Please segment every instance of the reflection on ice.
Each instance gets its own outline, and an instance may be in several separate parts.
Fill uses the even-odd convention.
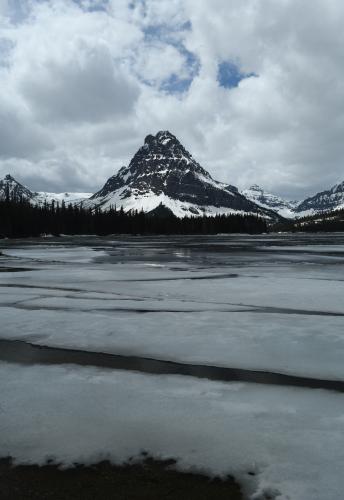
[[[4,252],[4,256],[13,257],[13,258],[29,260],[53,262],[63,262],[86,263],[91,262],[94,257],[100,254],[105,254],[101,250],[95,251],[94,249],[80,246],[71,247],[67,246],[47,246],[43,245],[31,246],[30,245],[24,248],[7,248]]]

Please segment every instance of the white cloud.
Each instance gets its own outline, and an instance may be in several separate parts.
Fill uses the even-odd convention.
[[[8,0],[0,0],[0,16],[7,16],[9,7],[8,2]]]
[[[29,180],[33,187],[44,184],[45,189],[72,189],[95,190],[121,165],[128,162],[147,134],[169,128],[214,177],[242,187],[254,182],[292,197],[310,194],[343,179],[344,89],[344,68],[342,64],[344,5],[340,0],[301,2],[294,0],[140,0],[79,1],[55,0],[43,2],[23,1],[17,19],[11,2],[0,2],[0,16],[12,15],[0,24],[1,93],[0,98],[0,174],[6,173],[11,164],[23,181]],[[235,89],[221,88],[217,80],[218,64],[223,61],[234,61],[244,73],[256,73],[259,77],[243,79]],[[163,85],[174,74],[181,80],[193,77],[190,88],[184,92],[166,93]],[[196,75],[193,66],[199,60],[199,70]]]
[[[22,94],[32,108],[34,113],[39,120],[55,122],[64,121],[69,123],[83,121],[94,123],[123,116],[131,112],[133,108],[139,92],[138,86],[135,82],[120,65],[114,66],[111,55],[105,47],[83,47],[75,58],[75,54],[67,54],[63,61],[48,61],[21,79],[19,88]]]
[[[185,57],[176,47],[162,43],[155,43],[153,44],[149,44],[139,51],[135,67],[137,73],[139,77],[153,85],[160,86],[163,81],[174,75],[178,75],[179,78],[187,78],[190,74]]]

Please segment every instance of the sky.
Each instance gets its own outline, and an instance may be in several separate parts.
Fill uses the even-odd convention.
[[[34,190],[96,192],[122,165],[127,165],[148,134],[155,134],[160,130],[170,130],[215,179],[235,185],[243,189],[254,183],[290,199],[301,199],[344,180],[344,2],[339,0],[165,0],[0,0],[0,178],[8,173]]]

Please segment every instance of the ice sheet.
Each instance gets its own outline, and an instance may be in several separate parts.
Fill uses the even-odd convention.
[[[215,474],[232,474],[244,484],[250,498],[289,500],[339,500],[344,489],[342,466],[344,458],[344,396],[325,391],[268,387],[256,384],[220,383],[177,376],[152,376],[133,373],[68,366],[62,367],[22,367],[18,365],[0,363],[1,392],[0,397],[0,449],[2,455],[13,455],[19,462],[43,463],[47,458],[68,464],[76,462],[88,463],[107,458],[119,463],[144,450],[156,456],[177,458],[182,469],[195,468]],[[271,496],[263,496],[269,491]]]
[[[185,313],[152,312],[148,313],[130,313],[124,310],[127,302],[123,302],[122,310],[107,310],[103,313],[82,311],[64,311],[58,308],[36,310],[16,309],[5,307],[1,310],[1,338],[23,339],[35,344],[127,355],[133,354],[145,357],[201,364],[263,370],[320,378],[344,380],[344,353],[343,318],[258,313],[223,313],[216,311]]]
[[[79,246],[74,247],[68,246],[60,246],[44,245],[40,244],[39,246],[25,246],[25,248],[6,248],[5,252],[5,256],[28,259],[32,259],[36,261],[61,262],[67,262],[86,263],[91,262],[94,257],[97,256],[104,255],[104,252],[90,248]]]
[[[311,236],[265,236],[156,238],[78,239],[60,238],[58,242],[28,244],[5,242],[0,265],[9,266],[14,263],[33,270],[13,273],[0,272],[1,338],[20,338],[47,345],[143,356],[197,363],[266,370],[324,378],[343,379],[344,329],[344,258],[326,255],[342,246],[343,236],[334,236],[331,244],[325,245],[321,236],[316,246]],[[286,249],[302,245],[312,251],[290,256]],[[321,256],[313,255],[317,246],[321,249]]]
[[[343,380],[344,334],[344,234],[330,235],[289,235],[173,237],[52,238],[48,241],[0,241],[0,334],[2,338],[27,340],[37,344],[142,356],[202,364],[266,370],[322,378]],[[195,467],[218,473],[233,473],[262,499],[266,490],[279,500],[339,500],[344,488],[342,471],[344,411],[343,395],[319,390],[211,382],[176,376],[157,376],[73,367],[23,366],[1,363],[0,368],[0,456],[11,454],[22,460],[39,461],[52,456],[69,463],[76,460],[91,461],[109,456],[118,462],[145,449],[156,455],[178,457],[181,468]]]

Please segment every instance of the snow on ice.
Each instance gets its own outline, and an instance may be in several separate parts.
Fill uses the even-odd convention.
[[[300,235],[291,235],[140,238],[136,237],[76,238],[1,242],[0,281],[1,338],[25,340],[36,344],[140,356],[202,364],[254,369],[340,380],[344,380],[344,314],[343,291],[344,235],[327,235]],[[344,479],[339,469],[344,459],[344,395],[330,391],[197,380],[190,377],[143,374],[72,366],[24,366],[1,362],[0,367],[0,444],[3,455],[10,454],[20,461],[42,462],[49,456],[68,464],[78,460],[89,462],[106,456],[120,462],[144,449],[156,455],[177,457],[180,468],[194,467],[221,474],[232,473],[244,484],[250,498],[259,498],[265,490],[275,491],[277,500],[338,500],[344,488]]]

